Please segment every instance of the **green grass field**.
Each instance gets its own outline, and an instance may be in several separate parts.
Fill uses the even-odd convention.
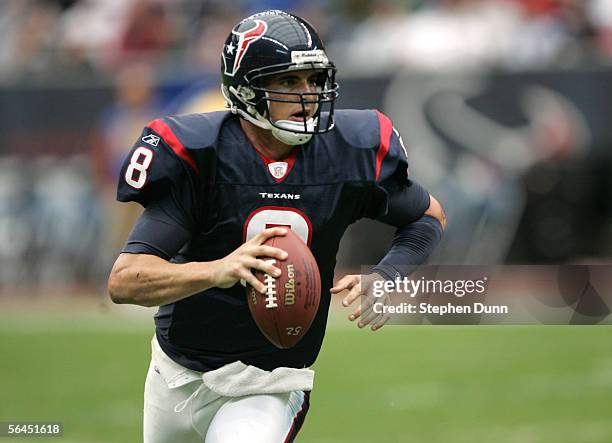
[[[310,411],[298,441],[302,443],[362,442],[535,443],[612,443],[612,327],[498,326],[449,327],[393,326],[376,333],[354,329],[335,319],[330,326],[324,347],[316,366],[317,373]],[[0,313],[0,421],[41,420],[65,422],[65,437],[54,439],[36,438],[35,442],[93,443],[98,442],[141,442],[141,406],[144,377],[148,363],[149,341],[152,330],[148,320],[102,316],[91,319],[77,313],[23,318],[6,312]]]

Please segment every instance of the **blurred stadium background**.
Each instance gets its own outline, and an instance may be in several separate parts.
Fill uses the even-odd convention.
[[[328,52],[339,68],[340,108],[378,108],[390,115],[408,147],[412,175],[444,203],[450,223],[447,236],[431,262],[448,264],[547,263],[609,263],[612,250],[612,0],[237,0],[3,0],[0,4],[0,360],[0,420],[54,420],[66,422],[64,442],[139,442],[142,388],[148,360],[148,339],[152,333],[151,310],[112,306],[105,295],[105,278],[140,209],[114,202],[116,176],[121,161],[145,123],[160,115],[222,109],[218,74],[221,45],[232,25],[250,12],[272,8],[286,9],[310,20],[328,43]],[[317,388],[300,442],[612,442],[612,344],[610,327],[392,327],[375,334],[353,329],[336,305],[318,368]],[[343,242],[339,258],[341,271],[377,261],[394,231],[366,221],[352,227]]]

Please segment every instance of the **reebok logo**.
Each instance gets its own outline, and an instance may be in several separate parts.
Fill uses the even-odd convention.
[[[157,146],[161,138],[153,134],[149,134],[149,135],[142,137],[142,141],[153,146]]]

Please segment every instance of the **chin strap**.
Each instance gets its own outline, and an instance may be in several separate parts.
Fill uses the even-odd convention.
[[[272,127],[272,135],[280,141],[289,145],[299,145],[307,143],[312,138],[312,134],[294,132],[295,130],[299,130],[305,128],[303,123],[287,120],[277,120],[274,125],[270,124]],[[306,121],[306,126],[308,131],[314,131],[315,120],[311,118]]]

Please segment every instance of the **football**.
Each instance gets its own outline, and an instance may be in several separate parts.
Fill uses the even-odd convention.
[[[319,307],[321,286],[319,270],[316,261],[309,248],[297,234],[289,229],[285,236],[279,236],[268,239],[265,244],[287,251],[288,257],[284,260],[264,258],[266,260],[273,260],[273,264],[283,272],[277,279],[260,271],[255,272],[256,277],[267,287],[263,295],[247,284],[247,298],[250,311],[255,322],[261,331],[276,347],[284,349],[293,347],[304,337],[315,317]]]

